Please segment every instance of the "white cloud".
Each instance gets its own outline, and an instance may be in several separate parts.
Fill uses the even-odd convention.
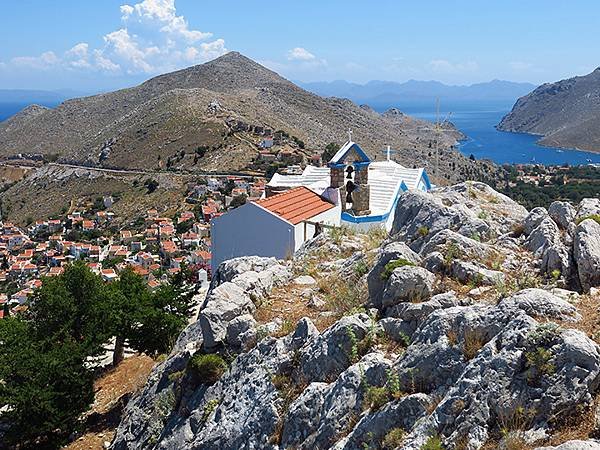
[[[312,61],[316,59],[315,55],[311,53],[305,49],[301,47],[297,47],[288,51],[287,55],[287,59],[291,61]]]
[[[203,32],[196,30],[190,30],[187,22],[183,16],[176,16],[175,0],[144,0],[132,6],[128,5],[121,6],[122,19],[128,26],[137,25],[147,26],[148,25],[153,26],[163,33],[168,34],[175,38],[182,38],[191,44],[211,37],[212,33]]]
[[[440,73],[454,74],[461,73],[470,72],[474,72],[479,69],[479,65],[474,61],[469,61],[462,63],[453,63],[447,60],[443,59],[436,59],[429,62],[429,67],[432,71]]]
[[[55,53],[50,51],[44,53],[39,56],[27,56],[15,57],[11,59],[10,64],[14,66],[19,67],[33,69],[47,69],[59,63],[59,59]]]
[[[82,42],[77,44],[60,56],[51,51],[46,52],[39,56],[23,56],[14,58],[8,62],[0,62],[0,67],[18,67],[32,69],[41,69],[58,68],[73,70],[89,70],[118,74],[151,74],[175,70],[189,65],[202,63],[227,53],[224,39],[209,41],[213,33],[192,29],[184,17],[176,14],[175,0],[143,0],[133,5],[125,4],[120,7],[122,26],[103,36],[104,45],[99,48],[91,49],[88,43]]]

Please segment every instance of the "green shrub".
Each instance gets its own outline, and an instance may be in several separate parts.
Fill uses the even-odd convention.
[[[360,260],[355,264],[354,271],[356,276],[360,278],[361,277],[366,274],[369,270],[369,268],[366,262],[362,260]]]
[[[383,448],[387,450],[391,450],[395,449],[400,446],[405,436],[405,431],[401,428],[393,428],[386,434],[382,442]]]
[[[215,399],[211,399],[213,400],[208,401],[205,406],[203,412],[202,418],[202,422],[205,423],[216,408],[219,404],[219,400]]]
[[[222,375],[227,369],[227,365],[221,356],[214,354],[195,354],[191,359],[187,367],[199,378],[201,383],[206,384],[213,384],[219,380]]]
[[[541,376],[554,374],[555,370],[555,366],[552,361],[553,355],[552,351],[543,347],[538,347],[525,353],[526,361],[526,366],[530,371],[528,378],[532,381],[538,380]]]
[[[415,264],[403,258],[391,261],[386,264],[382,273],[381,274],[381,280],[388,280],[395,269],[400,267],[409,266],[414,266]]]
[[[359,342],[357,337],[353,329],[349,325],[346,329],[347,336],[350,342],[350,348],[349,352],[348,357],[351,363],[357,362],[359,358]]]
[[[375,411],[379,409],[389,402],[390,400],[389,394],[387,388],[384,386],[380,387],[374,386],[370,386],[366,388],[365,396],[366,406],[372,410]]]
[[[456,243],[450,242],[446,247],[444,257],[444,263],[447,268],[449,268],[453,261],[462,257],[463,253]]]
[[[426,226],[422,226],[417,229],[418,236],[425,237],[429,234],[429,228]]]
[[[432,436],[431,436],[421,448],[420,450],[444,450],[444,446],[442,444],[440,437],[436,435]]]
[[[579,224],[583,221],[589,219],[593,220],[599,224],[600,224],[600,214],[594,214],[586,216],[577,219],[576,223]]]

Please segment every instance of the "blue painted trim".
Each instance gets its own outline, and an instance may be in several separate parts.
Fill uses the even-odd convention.
[[[346,164],[338,162],[343,160],[354,147],[358,155],[362,158],[361,162],[370,163],[371,161],[367,154],[362,149],[357,143],[353,143],[346,151],[345,153],[340,156],[337,161],[330,161],[328,164],[329,167],[335,167],[344,166]]]
[[[341,220],[352,223],[363,223],[382,222],[386,221],[389,217],[392,211],[395,211],[400,197],[400,192],[398,192],[395,199],[391,209],[387,212],[385,214],[373,216],[374,215],[362,216],[355,216],[346,212],[342,212],[341,216]],[[403,192],[409,191],[404,181],[400,185],[400,190]]]
[[[354,166],[361,167],[370,165],[371,162],[370,161],[367,161],[363,162],[355,162],[351,164]]]
[[[423,170],[422,177],[424,179],[425,183],[426,186],[428,191],[432,189],[432,186],[429,178],[425,170]]]

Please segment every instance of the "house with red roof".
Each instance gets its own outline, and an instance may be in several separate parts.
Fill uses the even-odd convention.
[[[264,199],[247,203],[211,221],[211,231],[212,249],[211,266],[213,273],[221,262],[236,257],[257,255],[284,259],[292,256],[306,240],[313,238],[319,232],[319,224],[339,225],[340,221],[341,208],[313,191],[305,187],[299,187]]]

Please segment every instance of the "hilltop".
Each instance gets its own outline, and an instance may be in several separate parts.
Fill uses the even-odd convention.
[[[274,132],[280,130],[294,138],[292,145],[300,143],[309,151],[322,152],[328,143],[343,143],[349,128],[353,130],[353,137],[373,156],[382,157],[381,151],[387,143],[400,150],[396,157],[399,162],[411,166],[417,162],[425,164],[435,156],[431,142],[437,138],[431,123],[413,119],[397,112],[381,114],[343,99],[323,98],[304,90],[270,70],[236,52],[231,52],[210,62],[153,78],[138,86],[109,93],[68,100],[53,109],[34,108],[0,123],[0,156],[6,157],[22,153],[43,155],[48,160],[114,168],[155,169],[164,167],[167,161],[172,161],[172,168],[186,170],[238,170],[248,166],[259,150],[244,130],[253,126]],[[430,175],[441,183],[479,177],[492,169],[490,164],[473,163],[451,148],[463,136],[449,125],[440,138],[441,166],[437,175],[435,166],[429,168]],[[195,156],[198,148],[202,148],[201,158]]]
[[[536,134],[541,136],[539,143],[543,145],[578,149],[596,152],[600,152],[600,67],[589,74],[542,85],[517,101],[510,113],[504,117],[498,126],[499,130]]]

